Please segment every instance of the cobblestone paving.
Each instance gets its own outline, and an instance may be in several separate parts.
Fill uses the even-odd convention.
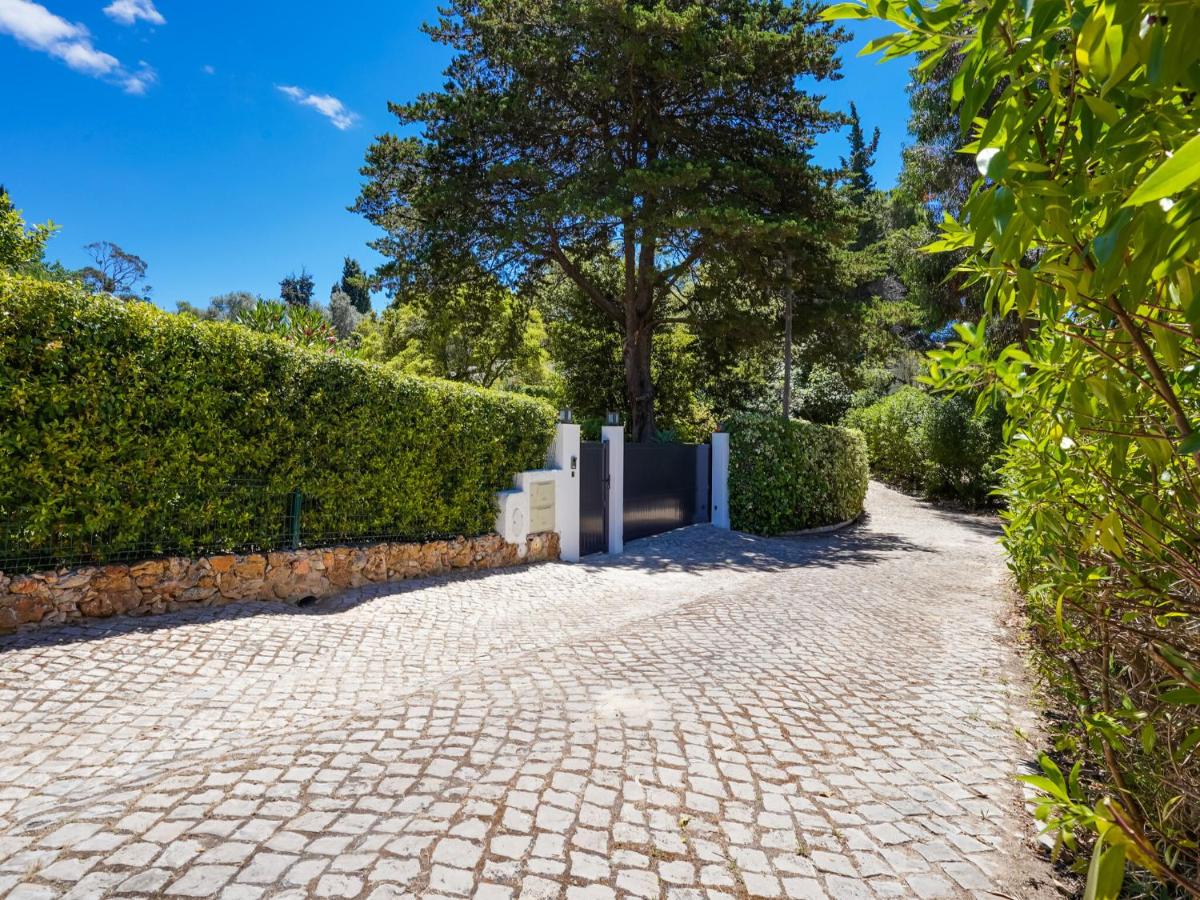
[[[873,484],[867,522],[835,535],[766,540],[699,527],[631,544],[627,555],[358,591],[307,609],[261,603],[67,627],[0,640],[0,897],[351,897],[610,898],[1043,896],[1046,882],[1027,842],[1031,832],[1011,776],[1023,754],[1012,734],[1023,713],[1017,671],[1003,626],[1003,567],[990,522],[936,510]]]

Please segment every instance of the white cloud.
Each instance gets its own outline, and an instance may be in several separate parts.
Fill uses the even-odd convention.
[[[155,71],[144,62],[136,71],[129,71],[113,56],[96,48],[92,42],[91,34],[85,26],[67,21],[43,6],[30,0],[0,0],[0,32],[9,34],[25,46],[58,59],[77,72],[119,84],[128,93],[141,95],[156,80]]]
[[[358,119],[358,115],[348,110],[340,100],[330,95],[320,95],[309,93],[298,87],[286,85],[277,85],[278,90],[302,106],[306,106],[314,109],[327,118],[338,130],[345,130],[351,127]]]
[[[111,4],[103,9],[104,13],[114,20],[125,25],[131,25],[140,19],[155,25],[166,25],[166,20],[154,6],[153,0],[114,0]]]
[[[157,82],[157,75],[154,69],[147,63],[139,60],[139,67],[137,71],[123,73],[120,82],[127,93],[142,96],[151,86]]]

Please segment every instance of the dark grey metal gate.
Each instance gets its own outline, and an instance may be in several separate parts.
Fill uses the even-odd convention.
[[[625,542],[697,523],[709,521],[709,455],[707,445],[627,443],[624,447],[623,527]]]
[[[607,536],[608,506],[607,501],[609,477],[607,448],[602,442],[586,441],[580,444],[580,519],[580,556],[607,551]]]

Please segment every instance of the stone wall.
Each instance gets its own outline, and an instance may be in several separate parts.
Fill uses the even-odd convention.
[[[454,570],[484,569],[552,559],[559,557],[559,539],[556,533],[530,535],[524,547],[507,543],[497,534],[424,543],[383,543],[362,547],[336,547],[240,555],[220,555],[194,559],[174,557],[133,563],[73,568],[10,576],[0,573],[0,633],[84,619],[119,615],[149,615],[192,606],[210,606],[241,601],[268,600],[294,601],[310,597],[322,598],[358,586],[441,574]]]

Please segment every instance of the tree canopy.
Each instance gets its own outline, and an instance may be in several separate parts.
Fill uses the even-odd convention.
[[[346,295],[349,299],[350,303],[357,312],[364,315],[371,311],[371,296],[370,281],[360,263],[354,258],[347,256],[344,260],[342,274],[340,280],[334,288],[334,292],[339,291]]]
[[[669,301],[706,257],[743,254],[767,257],[769,248],[809,239],[825,225],[816,214],[826,182],[809,157],[815,137],[841,121],[799,84],[836,76],[838,31],[817,22],[817,5],[773,0],[564,0],[454,0],[427,33],[456,52],[443,89],[391,107],[402,127],[421,126],[420,136],[383,135],[369,150],[363,173],[367,179],[355,208],[386,232],[374,246],[389,259],[379,274],[393,291],[428,272],[475,266],[508,284],[538,279],[548,266],[568,278],[622,333],[626,396],[634,437],[648,439],[655,431],[651,350],[655,333],[669,316]],[[623,275],[612,288],[589,277],[589,262],[605,257],[617,259]]]
[[[148,264],[138,256],[109,241],[100,241],[86,245],[84,249],[93,260],[93,264],[82,269],[77,273],[87,288],[96,293],[106,293],[126,299],[146,299],[152,289],[144,283]]]
[[[280,280],[280,299],[290,306],[306,307],[310,305],[314,289],[314,279],[303,266],[298,276],[295,272]]]
[[[19,210],[15,208],[6,189],[0,184],[0,270],[21,273],[41,265],[46,243],[56,230],[52,222],[27,228]]]

